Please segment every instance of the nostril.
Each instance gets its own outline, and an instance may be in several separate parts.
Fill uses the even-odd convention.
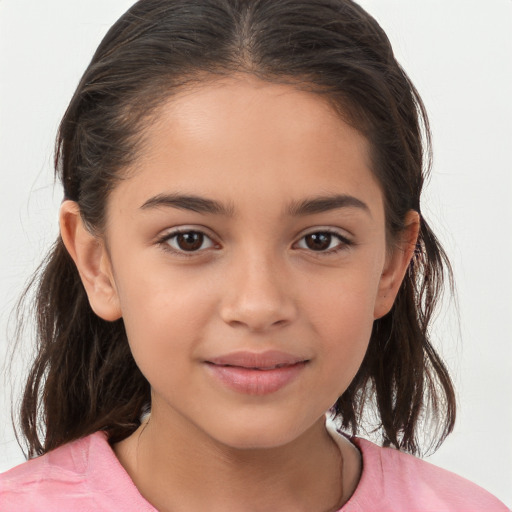
[[[282,318],[275,319],[275,314],[271,314],[265,315],[246,312],[242,315],[238,312],[232,312],[231,315],[224,313],[223,320],[232,327],[237,328],[245,328],[252,332],[264,332],[270,329],[283,327],[291,322],[291,318]]]

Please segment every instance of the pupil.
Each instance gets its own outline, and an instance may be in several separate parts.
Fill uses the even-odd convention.
[[[178,235],[177,240],[179,246],[181,250],[188,251],[192,251],[196,250],[200,248],[203,242],[203,234],[196,232],[189,232],[187,233],[182,233]]]
[[[330,245],[331,239],[331,235],[328,233],[315,233],[306,236],[306,243],[309,248],[316,251],[326,250]]]

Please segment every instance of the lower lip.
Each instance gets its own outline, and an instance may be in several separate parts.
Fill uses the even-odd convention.
[[[211,363],[207,363],[208,370],[219,380],[229,388],[240,393],[251,395],[265,395],[277,392],[296,379],[306,366],[306,362],[301,362],[296,364],[268,370],[261,370],[241,367],[216,365]]]

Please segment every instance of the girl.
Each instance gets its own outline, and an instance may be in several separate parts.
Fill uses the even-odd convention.
[[[56,162],[65,193],[60,215],[61,234],[40,273],[37,296],[40,349],[28,380],[21,411],[21,424],[31,460],[0,477],[0,510],[310,510],[506,510],[505,506],[477,486],[415,458],[425,418],[435,425],[432,442],[437,447],[454,427],[455,401],[451,380],[427,335],[447,258],[421,213],[420,198],[428,153],[428,122],[418,94],[395,60],[387,38],[375,21],[357,5],[347,0],[290,1],[286,0],[141,0],[109,30],[81,81],[60,126]],[[355,437],[365,409],[376,413],[384,448]],[[326,412],[337,419],[342,435],[326,424]],[[426,148],[422,147],[422,128],[427,135]]]

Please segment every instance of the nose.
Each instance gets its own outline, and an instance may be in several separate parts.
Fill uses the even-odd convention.
[[[232,327],[241,327],[253,332],[263,332],[292,323],[297,316],[297,309],[290,283],[293,282],[283,268],[270,258],[256,257],[247,258],[230,268],[231,272],[225,283],[225,292],[220,313],[223,320]]]

